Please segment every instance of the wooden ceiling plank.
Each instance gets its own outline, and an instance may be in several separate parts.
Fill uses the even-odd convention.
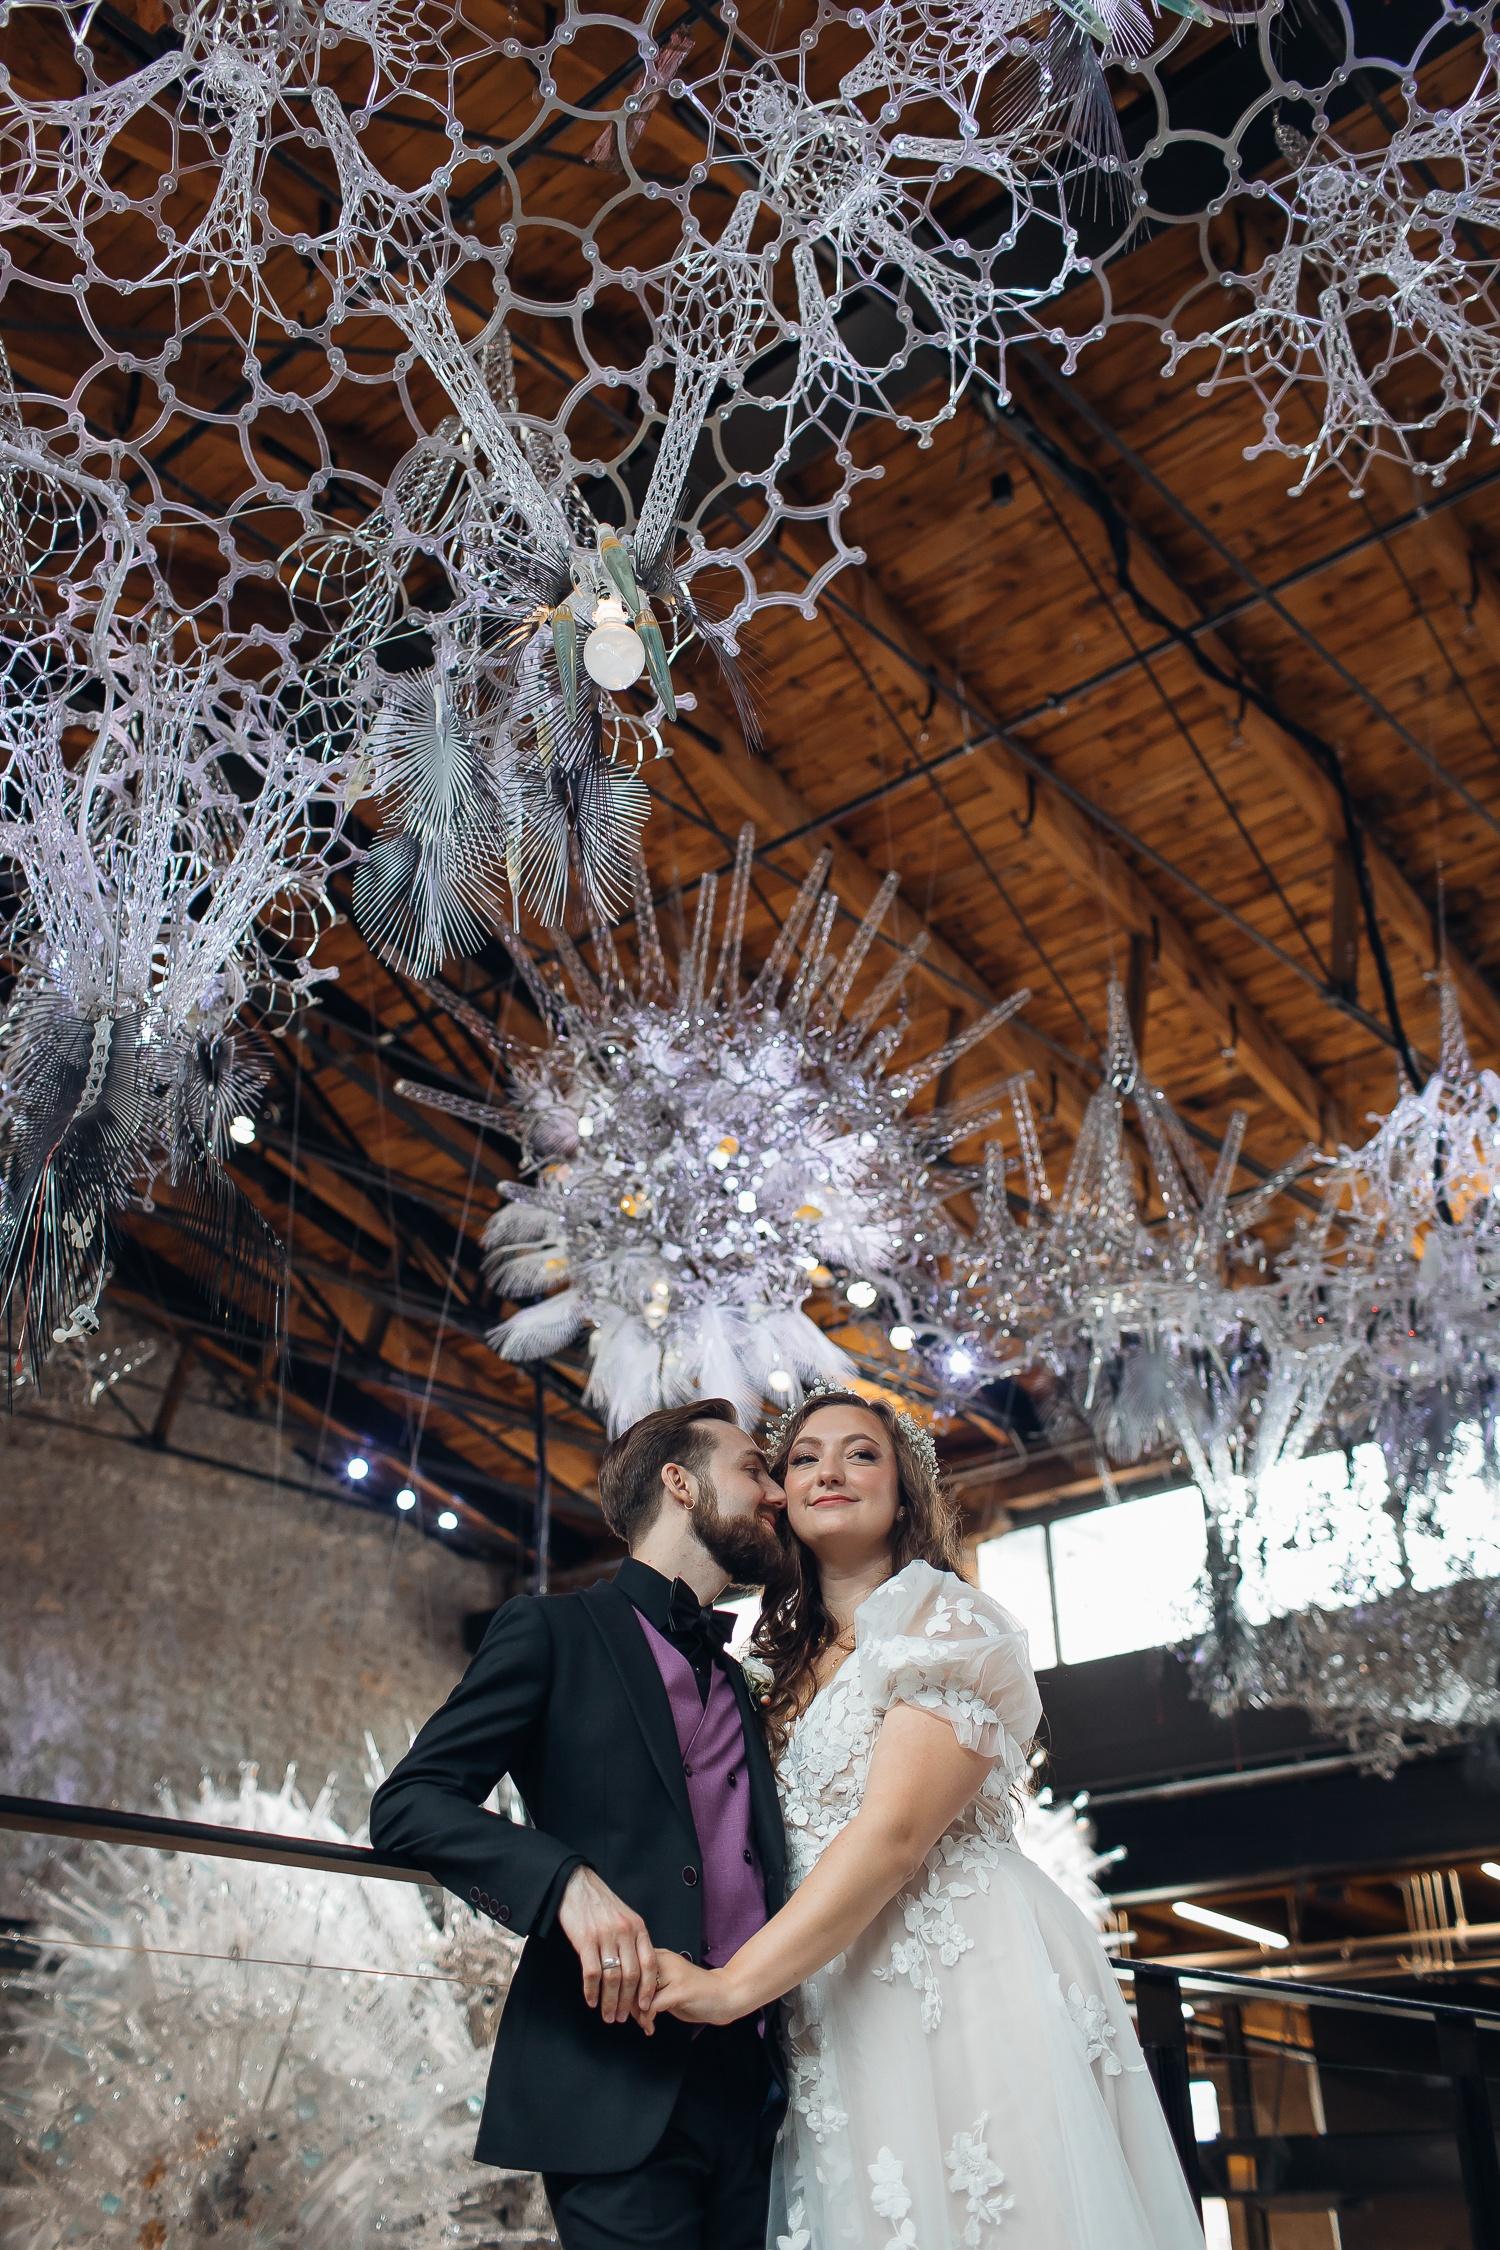
[[[1365,856],[1378,913],[1426,973],[1443,959],[1456,982],[1469,1022],[1492,1044],[1500,1047],[1500,995],[1482,970],[1444,939],[1435,915],[1389,849],[1365,827]],[[1248,745],[1331,847],[1345,843],[1345,825],[1339,792],[1307,749],[1253,702],[1234,712]],[[1194,628],[1197,645],[1218,664],[1262,693],[1270,691],[1241,656],[1228,628],[1200,630],[1205,612],[1120,499],[1111,492],[1131,539],[1133,573],[1144,595],[1173,622]],[[1090,436],[1063,422],[1048,392],[1022,374],[1017,385],[1029,417],[1109,487],[1110,479]]]
[[[1221,967],[1209,958],[1185,927],[1082,810],[1069,799],[1042,786],[1033,792],[1034,767],[1023,763],[1007,748],[1005,723],[958,675],[948,659],[890,595],[869,563],[845,570],[836,585],[840,597],[871,629],[871,661],[876,670],[892,667],[892,641],[944,701],[993,735],[975,744],[966,761],[998,804],[1028,820],[1028,834],[1085,893],[1102,895],[1124,929],[1150,938],[1159,972],[1226,1054],[1232,1054],[1274,1106],[1320,1143],[1337,1138],[1338,1107],[1328,1090]],[[779,545],[801,567],[804,561],[795,530],[788,526],[779,535]]]

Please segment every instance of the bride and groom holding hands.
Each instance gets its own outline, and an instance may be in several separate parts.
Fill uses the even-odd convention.
[[[1203,2236],[1116,1981],[1089,1920],[1017,1846],[1015,1825],[1041,1709],[1022,1628],[960,1575],[960,1540],[929,1437],[905,1416],[846,1392],[821,1392],[781,1419],[768,1458],[720,1400],[650,1414],[609,1446],[600,1465],[600,1504],[629,1553],[614,1577],[573,1595],[515,1598],[498,1612],[465,1676],[375,1794],[369,1832],[378,1852],[428,1871],[480,1911],[527,1938],[500,2025],[476,2150],[479,2161],[541,2173],[565,2250],[1202,2250]],[[753,1645],[756,1688],[725,1650],[734,1618],[709,1606],[731,1583],[768,1587]],[[481,1809],[509,1774],[534,1826]]]

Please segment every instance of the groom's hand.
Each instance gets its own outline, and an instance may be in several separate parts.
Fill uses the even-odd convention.
[[[588,1867],[576,1867],[565,1888],[556,1918],[581,1962],[585,2000],[590,2007],[598,2007],[605,2023],[622,2023],[632,2016],[649,2024],[658,1978],[656,1955],[644,1922]]]

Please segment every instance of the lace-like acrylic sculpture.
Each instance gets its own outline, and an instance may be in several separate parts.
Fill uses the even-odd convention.
[[[1450,111],[1426,111],[1417,100],[1417,62],[1404,78],[1407,115],[1386,146],[1353,152],[1325,132],[1312,141],[1284,124],[1277,136],[1291,172],[1267,190],[1285,225],[1282,241],[1253,272],[1225,272],[1224,283],[1252,299],[1252,308],[1190,344],[1173,341],[1169,372],[1187,351],[1214,347],[1217,364],[1199,387],[1205,396],[1229,384],[1247,384],[1261,403],[1263,434],[1245,453],[1276,452],[1302,464],[1294,493],[1329,466],[1341,470],[1359,495],[1374,463],[1388,461],[1441,482],[1483,432],[1496,439],[1500,411],[1500,95],[1496,89],[1494,33],[1486,10],[1483,70],[1468,100]]]
[[[491,1341],[510,1359],[543,1358],[589,1333],[589,1398],[619,1428],[655,1406],[703,1394],[732,1397],[749,1419],[767,1395],[793,1395],[806,1378],[847,1376],[851,1363],[804,1308],[837,1268],[876,1280],[903,1260],[950,1183],[939,1172],[944,1152],[988,1124],[1010,1098],[1010,1082],[911,1116],[914,1097],[1024,1004],[1018,993],[917,1063],[899,1064],[901,991],[920,946],[902,950],[856,1003],[853,996],[896,888],[890,878],[840,956],[832,943],[839,902],[825,891],[826,858],[807,877],[757,974],[742,973],[741,955],[754,832],[741,835],[718,937],[715,877],[702,879],[690,939],[670,963],[646,889],[637,894],[638,967],[629,973],[602,932],[594,971],[562,940],[562,978],[545,977],[517,938],[506,941],[550,1034],[542,1047],[497,1032],[458,1000],[448,1001],[505,1066],[506,1099],[493,1105],[404,1083],[403,1092],[507,1134],[520,1144],[520,1178],[501,1187],[502,1207],[487,1229],[491,1277],[504,1295],[539,1299],[503,1321]]]
[[[80,475],[122,493],[172,607],[254,640],[279,680],[301,680],[309,730],[364,739],[383,806],[383,831],[361,881],[361,922],[386,957],[425,972],[523,903],[555,916],[575,865],[591,913],[619,910],[648,804],[642,773],[697,674],[682,663],[696,643],[720,660],[744,735],[756,732],[734,659],[746,620],[770,603],[811,611],[827,578],[851,558],[843,517],[862,476],[852,442],[873,417],[928,433],[977,377],[1002,392],[1009,333],[1049,334],[1045,307],[1082,265],[1075,208],[1101,164],[1119,168],[1101,63],[1147,64],[1153,20],[1131,3],[1026,16],[993,0],[857,12],[817,0],[795,26],[735,12],[674,23],[568,6],[542,31],[469,0],[170,0],[157,30],[51,0],[17,0],[10,71],[0,91],[0,291],[55,305],[78,347],[35,366],[17,418]],[[797,573],[762,569],[781,525],[797,526]]]

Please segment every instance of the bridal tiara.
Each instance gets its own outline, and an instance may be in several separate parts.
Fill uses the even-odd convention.
[[[827,1397],[855,1397],[859,1395],[844,1384],[818,1381],[807,1388],[801,1401],[788,1406],[780,1415],[766,1424],[766,1442],[770,1457],[774,1460],[787,1440],[794,1419],[807,1407]],[[895,1407],[894,1416],[909,1444],[935,1483],[942,1473],[932,1432],[904,1409]]]

